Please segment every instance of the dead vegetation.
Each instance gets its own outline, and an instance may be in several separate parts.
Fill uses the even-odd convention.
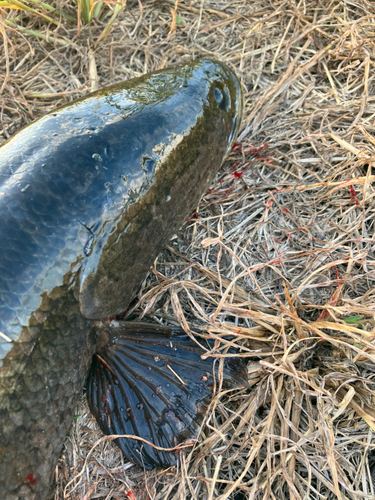
[[[43,113],[92,89],[199,56],[218,58],[235,68],[244,83],[246,110],[240,138],[212,186],[189,221],[155,262],[154,269],[141,288],[133,313],[137,317],[190,328],[198,325],[206,335],[217,340],[213,357],[227,356],[228,343],[248,360],[249,386],[226,394],[219,386],[208,423],[195,445],[181,452],[181,467],[177,470],[145,472],[126,464],[115,446],[101,435],[83,400],[56,472],[55,499],[216,499],[355,500],[375,497],[375,394],[374,389],[375,359],[375,266],[373,162],[375,143],[374,59],[375,9],[373,2],[362,0],[240,1],[206,0],[128,1],[105,41],[98,41],[107,20],[81,27],[63,16],[62,12],[75,16],[75,4],[70,1],[55,4],[61,12],[57,26],[28,12],[2,10],[1,32],[3,43],[0,66],[1,107],[0,118],[3,139]]]

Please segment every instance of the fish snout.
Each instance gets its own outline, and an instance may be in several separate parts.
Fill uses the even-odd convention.
[[[211,83],[211,89],[209,97],[210,104],[214,103],[225,116],[225,121],[229,118],[232,122],[232,128],[228,140],[228,146],[225,154],[228,155],[232,148],[240,127],[242,121],[244,102],[243,92],[241,82],[237,76],[227,65],[215,60],[204,60],[202,63],[202,70],[206,77]]]

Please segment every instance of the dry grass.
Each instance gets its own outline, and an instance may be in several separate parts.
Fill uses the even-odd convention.
[[[32,14],[2,11],[10,19],[18,14],[17,24],[46,37],[50,42],[0,23],[5,48],[1,56],[0,86],[2,91],[0,117],[3,138],[48,110],[95,88],[199,56],[216,57],[234,67],[246,89],[246,113],[239,141],[193,217],[160,256],[140,292],[134,312],[138,317],[189,327],[198,326],[217,339],[230,335],[239,355],[249,359],[249,386],[228,394],[219,391],[208,423],[194,447],[183,452],[181,469],[148,473],[124,463],[116,447],[101,435],[83,400],[57,469],[55,499],[236,499],[318,500],[375,498],[375,380],[375,267],[373,162],[375,145],[374,61],[375,5],[367,0],[283,0],[221,0],[149,1],[128,2],[105,41],[96,43],[107,21],[79,27],[61,16],[57,27]],[[56,6],[74,16],[75,3],[62,1]],[[226,356],[227,340],[220,340],[214,356]]]

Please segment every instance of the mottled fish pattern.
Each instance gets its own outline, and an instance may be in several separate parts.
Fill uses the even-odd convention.
[[[101,426],[108,432],[114,429],[109,418],[103,420],[103,414],[110,413],[121,392],[114,393],[113,385],[120,384],[123,397],[128,398],[125,379],[111,367],[112,380],[102,371],[106,358],[118,363],[114,350],[126,351],[126,343],[117,340],[125,333],[122,325],[119,334],[106,318],[125,311],[157,255],[189,214],[193,212],[234,141],[241,120],[242,98],[241,87],[234,73],[224,64],[210,60],[199,60],[191,63],[156,72],[103,89],[71,103],[42,117],[20,131],[0,147],[0,498],[4,500],[28,499],[42,500],[48,493],[52,475],[90,366],[98,334],[100,339],[94,361],[90,393],[94,410]],[[145,461],[148,466],[172,464],[171,460],[147,451]],[[139,450],[128,452],[122,447],[129,458],[142,463]],[[139,425],[126,426],[119,421],[118,428],[137,432]],[[107,380],[98,402],[97,387],[101,380]],[[172,437],[184,435],[178,422]],[[175,342],[183,347],[186,341],[179,333]],[[170,394],[164,402],[167,408],[171,403]],[[160,336],[164,339],[172,333],[163,331]],[[154,438],[147,430],[145,438]]]

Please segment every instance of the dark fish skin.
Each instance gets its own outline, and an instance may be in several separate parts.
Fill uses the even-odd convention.
[[[207,414],[207,405],[212,401],[213,371],[217,382],[218,371],[213,368],[212,357],[202,358],[202,347],[212,350],[215,342],[201,340],[203,346],[197,345],[182,329],[132,322],[115,322],[102,331],[97,341],[96,350],[90,370],[87,387],[87,397],[91,411],[104,433],[108,435],[135,436],[141,437],[144,441],[131,438],[117,438],[115,442],[129,461],[144,468],[169,467],[179,464],[179,452],[176,446],[188,439],[195,438]],[[222,368],[223,384],[226,390],[247,386],[246,367],[243,358],[233,357],[224,360]]]
[[[41,500],[48,494],[51,478],[88,371],[94,349],[96,331],[106,325],[105,318],[123,311],[129,303],[158,253],[197,205],[234,141],[241,120],[242,96],[240,84],[231,70],[217,61],[201,60],[140,77],[96,92],[46,115],[20,131],[0,147],[0,498],[4,500],[26,499]]]

